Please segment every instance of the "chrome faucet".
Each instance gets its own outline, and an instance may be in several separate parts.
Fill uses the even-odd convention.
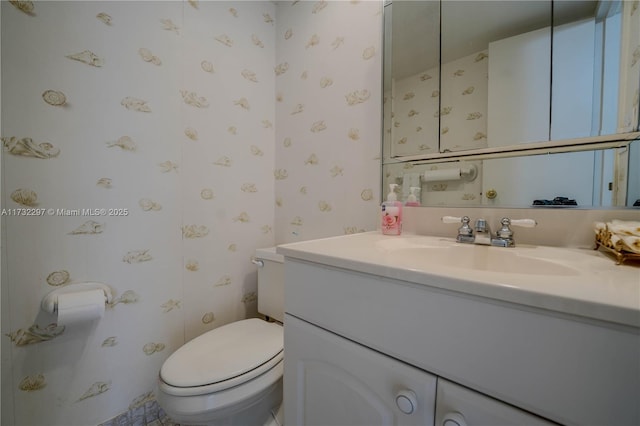
[[[493,235],[489,225],[485,219],[480,218],[475,221],[474,230],[469,225],[471,219],[467,216],[459,217],[445,216],[441,218],[444,223],[462,223],[455,241],[462,243],[470,243],[482,245],[489,245],[499,247],[515,247],[514,234],[509,225],[528,227],[533,227],[537,225],[536,221],[532,219],[522,219],[512,220],[505,217],[500,220],[501,228]]]
[[[469,226],[470,220],[469,216],[458,217],[446,216],[441,218],[444,223],[463,223],[458,230],[458,234],[455,241],[462,243],[474,243],[475,237],[473,234],[473,229]]]
[[[476,244],[491,245],[492,239],[492,235],[490,227],[485,219],[478,218],[475,223],[475,239],[474,243]]]
[[[513,232],[509,225],[513,223],[509,218],[501,218],[501,227],[496,233],[496,238],[492,241],[492,245],[503,247],[512,247],[516,244],[513,238]],[[535,221],[532,221],[535,223],[529,227],[531,227],[536,225]]]

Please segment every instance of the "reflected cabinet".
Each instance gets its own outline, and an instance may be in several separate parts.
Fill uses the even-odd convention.
[[[574,190],[563,185],[514,198],[510,193],[522,193],[518,188],[493,188],[501,182],[530,182],[536,175],[514,175],[499,171],[496,183],[482,170],[488,166],[484,159],[514,156],[518,153],[547,153],[609,147],[616,151],[593,152],[579,160],[558,157],[556,163],[570,162],[583,171],[589,162],[590,176],[579,173],[574,177],[581,182],[600,180],[596,186],[582,185],[579,205],[627,205],[636,196],[628,190],[639,185],[626,179],[638,173],[630,169],[629,144],[638,134],[640,67],[640,12],[637,1],[553,1],[549,0],[491,1],[395,1],[386,3],[384,10],[385,29],[383,121],[383,159],[386,179],[396,179],[417,164],[451,161],[478,155],[477,176],[473,188],[463,189],[458,204],[531,205],[535,199],[551,199],[564,195],[571,199]],[[452,187],[462,190],[464,178],[456,182],[421,183],[422,191]],[[526,158],[520,162],[500,164],[497,169],[536,169],[541,164],[527,164]],[[424,205],[448,204],[435,194]],[[601,162],[599,173],[594,171],[597,160]],[[431,165],[422,171],[444,168]],[[403,196],[410,190],[402,187]]]

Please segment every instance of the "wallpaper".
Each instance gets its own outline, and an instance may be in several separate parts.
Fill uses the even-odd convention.
[[[441,150],[458,151],[487,147],[488,85],[488,75],[489,61],[488,50],[483,50],[442,65],[442,103],[440,113],[441,120],[440,127],[440,137]]]
[[[420,154],[430,154],[439,152],[439,125],[440,115],[439,111],[440,99],[439,69],[435,67],[420,73],[393,82],[391,100],[393,121],[390,130],[393,142],[391,156],[404,156]]]
[[[440,77],[442,84],[438,84],[438,69],[431,69],[394,82],[393,93],[385,93],[385,114],[393,114],[392,127],[385,129],[385,138],[391,138],[390,150],[385,157],[435,153],[446,150],[455,151],[487,147],[488,52],[483,50],[442,65]],[[411,163],[390,163],[385,166],[383,185],[386,194],[389,183],[399,184],[398,199],[406,202],[410,187],[419,187],[420,202],[423,206],[456,205],[476,205],[481,201],[482,185],[482,161],[474,162],[477,177],[471,180],[424,182],[420,177],[425,171],[450,169],[459,167],[458,163],[448,163],[424,165],[415,165]],[[388,106],[392,100],[393,112]]]
[[[444,64],[441,71],[436,68],[429,69],[412,76],[393,82],[392,94],[387,93],[385,102],[392,101],[392,128],[385,129],[392,141],[390,156],[406,156],[482,148],[487,146],[488,74],[488,50],[483,50]],[[441,83],[437,83],[439,72]]]
[[[421,154],[432,154],[445,151],[461,151],[469,149],[483,148],[487,146],[487,125],[489,57],[487,49],[441,65],[443,70],[432,68],[393,83],[393,128],[389,129],[393,142],[391,155],[402,156]]]
[[[321,1],[317,2],[279,2],[277,8],[276,112],[278,125],[276,129],[276,167],[274,175],[276,180],[276,241],[289,242],[376,229],[378,222],[381,150],[380,143],[381,120],[382,20],[382,1]]]
[[[155,414],[153,389],[161,363],[180,345],[207,330],[256,314],[256,269],[250,262],[254,249],[288,241],[370,230],[376,228],[380,155],[381,5],[377,2],[189,2],[43,2],[15,1],[2,3],[2,126],[3,216],[6,244],[5,284],[9,293],[2,329],[3,371],[3,407],[3,423],[39,425],[92,425],[106,422],[126,412],[132,424],[149,423]],[[101,320],[85,324],[57,325],[55,317],[40,310],[40,302],[49,291],[87,281],[105,282],[115,293]]]

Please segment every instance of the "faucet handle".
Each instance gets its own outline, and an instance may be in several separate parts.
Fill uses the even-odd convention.
[[[462,223],[461,227],[457,230],[459,235],[464,235],[468,236],[472,235],[473,231],[471,227],[469,226],[470,220],[469,216],[457,217],[449,216],[445,216],[441,218],[443,223]]]
[[[501,239],[512,240],[513,236],[513,232],[510,228],[510,225],[518,226],[523,227],[534,227],[538,224],[535,220],[531,219],[520,219],[512,220],[506,217],[503,217],[500,222],[502,226],[496,233],[497,238]]]
[[[508,218],[505,217],[500,220],[501,228],[495,232],[498,239],[511,240],[513,236],[513,232],[510,228],[510,224],[513,222]]]
[[[536,221],[532,219],[517,219],[513,220],[510,220],[510,224],[516,226],[525,227],[529,228],[534,227],[538,224],[537,223]]]
[[[473,242],[474,239],[473,234],[473,229],[469,226],[470,220],[469,216],[457,217],[449,216],[445,216],[441,218],[443,223],[463,223],[458,230],[458,234],[456,240],[459,242]]]
[[[472,236],[473,232],[473,231],[469,225],[471,219],[467,216],[463,216],[460,221],[461,221],[462,225],[458,230],[458,235],[461,236],[468,236],[468,237]]]
[[[467,217],[469,216],[460,217],[448,216],[443,216],[441,219],[443,223],[461,223],[465,222],[462,220],[465,218],[467,218],[469,222],[471,220]]]

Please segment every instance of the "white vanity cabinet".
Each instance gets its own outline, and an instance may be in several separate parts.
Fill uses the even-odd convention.
[[[565,424],[570,425],[640,425],[640,335],[638,328],[551,311],[446,289],[455,285],[451,278],[434,276],[419,283],[407,281],[403,271],[385,267],[377,270],[387,275],[367,273],[367,265],[330,259],[326,256],[312,257],[285,249],[280,252],[285,255],[285,360],[284,369],[285,425],[373,425],[412,424],[457,426],[453,414],[459,413],[466,421],[457,424],[528,425]],[[400,399],[401,406],[417,405],[412,414],[403,414],[395,399],[404,390],[412,392]]]
[[[439,426],[464,426],[479,425],[502,426],[524,425],[531,426],[550,426],[554,424],[538,417],[466,388],[455,384],[439,377],[437,388],[437,398],[435,420],[435,424]]]
[[[554,424],[516,408],[445,380],[332,333],[290,315],[286,315],[285,342],[287,352],[285,366],[285,424],[304,425],[345,426],[355,425],[372,426],[410,425],[433,426],[463,426],[480,425],[503,426],[521,425],[534,426],[550,426]]]
[[[287,354],[285,364],[285,424],[300,425],[345,426],[350,425],[433,425],[436,388],[436,377],[421,370],[336,335],[292,316],[285,315],[285,343]]]

